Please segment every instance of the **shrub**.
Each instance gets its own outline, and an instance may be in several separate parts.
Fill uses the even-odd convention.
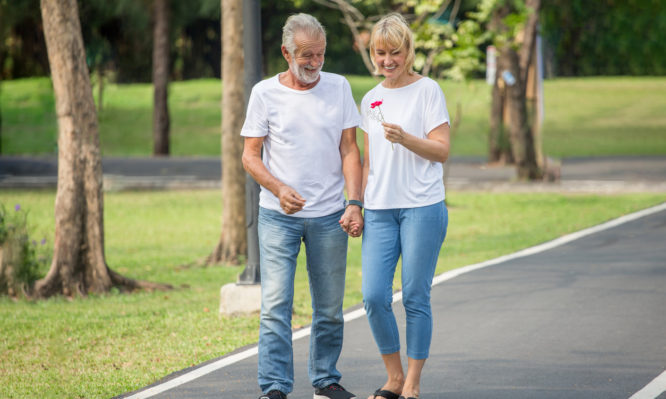
[[[28,212],[22,210],[19,204],[15,205],[14,211],[8,211],[4,205],[0,203],[0,295],[17,296],[19,292],[27,290],[39,277],[39,268],[46,263],[46,257],[38,255],[40,244],[29,238]],[[45,238],[41,242],[41,247],[46,243]]]

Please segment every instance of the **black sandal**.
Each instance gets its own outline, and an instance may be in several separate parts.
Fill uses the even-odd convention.
[[[378,395],[379,396],[386,399],[400,399],[400,396],[390,391],[379,388],[375,391],[373,395],[373,399],[376,399]]]

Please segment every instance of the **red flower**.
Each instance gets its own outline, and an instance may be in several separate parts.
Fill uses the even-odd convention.
[[[384,123],[385,121],[383,114],[380,107],[382,105],[383,101],[384,100],[378,100],[380,101],[371,102],[370,107],[374,111],[370,111],[370,117],[381,123]],[[392,150],[394,149],[394,145],[392,141],[391,144]]]

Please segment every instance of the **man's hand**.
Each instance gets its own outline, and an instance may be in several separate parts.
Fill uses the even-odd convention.
[[[282,185],[279,189],[278,194],[280,205],[286,214],[293,214],[303,209],[304,205],[305,207],[306,200],[299,195],[295,190],[290,187],[286,185]]]
[[[360,237],[363,231],[364,222],[360,207],[353,205],[349,205],[346,209],[339,222],[342,228],[346,233],[352,237]]]

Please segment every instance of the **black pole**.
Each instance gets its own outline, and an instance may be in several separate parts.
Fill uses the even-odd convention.
[[[244,61],[244,82],[245,102],[246,110],[252,87],[262,79],[261,36],[261,12],[259,0],[243,0],[243,39]],[[259,253],[258,232],[257,228],[259,203],[259,186],[250,175],[246,173],[246,213],[248,253],[245,270],[238,276],[238,284],[248,285],[260,283],[260,272]]]

